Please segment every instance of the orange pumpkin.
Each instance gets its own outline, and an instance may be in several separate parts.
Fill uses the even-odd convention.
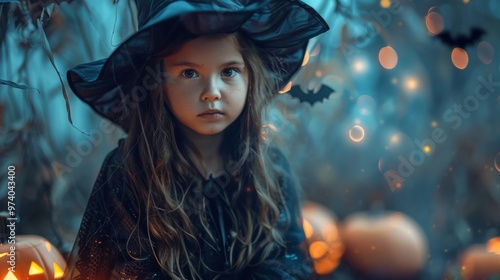
[[[336,216],[326,208],[318,204],[311,202],[304,203],[302,208],[303,222],[303,226],[309,246],[309,253],[314,263],[315,272],[320,275],[325,275],[330,273],[337,267],[344,252],[344,247],[340,238],[338,229]]]
[[[460,257],[461,270],[462,276],[464,280],[469,280],[494,279],[500,277],[500,237],[496,237],[489,240],[488,244],[486,246],[477,244],[471,246],[464,251]]]
[[[349,265],[366,275],[383,279],[407,279],[417,274],[423,267],[425,263],[427,252],[427,242],[421,229],[410,217],[398,212],[384,212],[378,215],[363,212],[352,214],[345,219],[342,231],[342,236],[346,248],[345,257]]]
[[[0,279],[6,280],[27,279],[62,279],[66,263],[63,257],[53,245],[43,237],[34,235],[20,235],[15,237],[15,244],[9,244],[8,242],[0,243]]]

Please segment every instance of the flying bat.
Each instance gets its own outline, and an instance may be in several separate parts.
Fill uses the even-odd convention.
[[[473,45],[480,40],[482,36],[486,33],[483,29],[476,27],[472,27],[469,35],[461,34],[453,37],[449,31],[442,32],[436,37],[445,44],[453,48],[458,47],[464,49],[469,45]]]
[[[303,102],[307,102],[313,105],[317,102],[321,102],[328,98],[335,90],[323,84],[322,83],[321,87],[317,93],[316,92],[315,94],[313,90],[307,90],[307,92],[305,92],[301,89],[300,85],[296,85],[292,86],[289,92],[288,92],[291,96],[299,99],[299,101]]]

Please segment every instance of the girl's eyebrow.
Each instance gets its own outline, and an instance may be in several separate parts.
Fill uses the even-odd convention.
[[[201,67],[204,65],[199,65],[195,63],[186,61],[178,61],[180,62],[176,62],[171,65],[174,66],[184,66],[197,67]]]
[[[181,66],[196,67],[200,68],[204,66],[203,64],[201,65],[192,62],[186,61],[178,61],[180,62],[176,62],[171,65],[172,66],[180,67]],[[242,61],[240,60],[235,60],[231,61],[221,64],[222,67],[233,66],[238,66],[242,67],[246,64]]]
[[[225,67],[230,66],[238,66],[242,67],[246,65],[245,64],[243,61],[237,60],[233,60],[235,61],[230,61],[223,64],[221,66]]]

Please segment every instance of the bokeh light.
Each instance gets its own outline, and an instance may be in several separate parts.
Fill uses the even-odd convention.
[[[464,49],[460,48],[456,47],[458,48],[454,48],[451,55],[451,59],[453,63],[454,66],[459,69],[464,69],[467,67],[469,60],[468,54],[467,53]]]
[[[442,17],[439,13],[435,12],[429,12],[425,18],[425,24],[428,31],[430,33],[433,35],[436,35],[442,32],[444,28],[444,22]]]
[[[427,14],[434,12],[438,12],[439,11],[439,7],[435,6],[433,6],[429,8],[427,12]]]
[[[393,191],[398,190],[403,188],[403,180],[397,170],[391,169],[384,172],[380,171],[383,173],[385,179],[389,186]],[[384,160],[385,159],[381,158],[378,164],[379,170],[382,170],[386,164],[385,165]]]
[[[495,158],[494,161],[494,165],[497,171],[500,172],[500,153],[498,153]]]
[[[365,133],[364,128],[359,125],[354,125],[349,131],[349,135],[350,139],[354,142],[360,142],[364,139],[365,135]]]
[[[430,145],[424,145],[423,150],[426,154],[430,154],[432,153],[432,149]]]
[[[392,47],[388,46],[381,48],[379,52],[379,61],[382,66],[386,69],[393,69],[397,64],[398,60],[398,56],[396,52]]]
[[[319,204],[307,200],[303,205],[302,210],[303,222],[303,226],[306,237],[309,244],[309,254],[313,260],[315,272],[320,275],[326,275],[332,272],[339,264],[344,251],[344,246],[340,237],[339,230],[337,226],[337,218],[330,210]]]
[[[487,243],[487,245],[486,247],[488,252],[500,255],[500,237],[493,237],[495,238],[491,238]]]
[[[365,61],[361,59],[358,59],[354,61],[352,65],[353,70],[357,73],[362,73],[366,71],[367,67],[367,66]]]
[[[391,3],[391,1],[389,0],[381,0],[380,3],[380,5],[381,7],[386,9],[390,7]]]
[[[309,61],[310,55],[308,51],[306,51],[304,57],[302,64],[302,66],[305,66]]]
[[[321,51],[321,45],[319,44],[317,44],[311,52],[310,55],[312,57],[319,55]]]
[[[477,53],[480,60],[485,64],[491,64],[493,60],[494,56],[494,49],[491,44],[485,41],[478,43]]]
[[[376,103],[374,99],[371,96],[367,95],[362,95],[360,96],[359,96],[356,103],[356,107],[360,114],[363,115],[370,115],[374,113],[376,107]]]
[[[290,90],[292,86],[292,81],[289,81],[291,82],[287,83],[283,89],[278,92],[281,94],[285,93],[289,91],[290,91]]]
[[[311,238],[314,232],[313,226],[312,226],[310,222],[304,219],[303,222],[303,227],[306,238],[309,239]]]
[[[274,124],[270,123],[266,124],[265,125],[264,123],[263,128],[268,128],[273,131],[276,132],[277,130],[276,126]]]
[[[378,164],[378,168],[380,172],[384,177],[390,188],[393,190],[401,189],[403,187],[404,177],[411,175],[412,170],[408,169],[409,154],[416,150],[414,145],[410,137],[404,133],[398,132],[388,135],[388,142],[385,147],[385,152],[379,159]]]
[[[270,123],[266,124],[265,123],[262,127],[261,136],[263,140],[268,140],[270,135],[271,135],[276,132],[277,132],[277,130],[276,126]]]
[[[413,77],[410,77],[406,79],[405,83],[405,87],[407,90],[408,91],[413,91],[417,89],[419,85],[419,82],[417,78]]]
[[[322,241],[316,241],[311,244],[310,243],[309,249],[310,255],[313,259],[317,259],[324,258],[328,252],[328,245],[326,242]]]

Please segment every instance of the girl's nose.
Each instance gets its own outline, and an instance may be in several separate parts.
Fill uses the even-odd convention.
[[[210,79],[206,81],[206,85],[203,92],[201,96],[201,100],[207,102],[221,99],[221,94],[220,89],[216,80],[212,79]]]

